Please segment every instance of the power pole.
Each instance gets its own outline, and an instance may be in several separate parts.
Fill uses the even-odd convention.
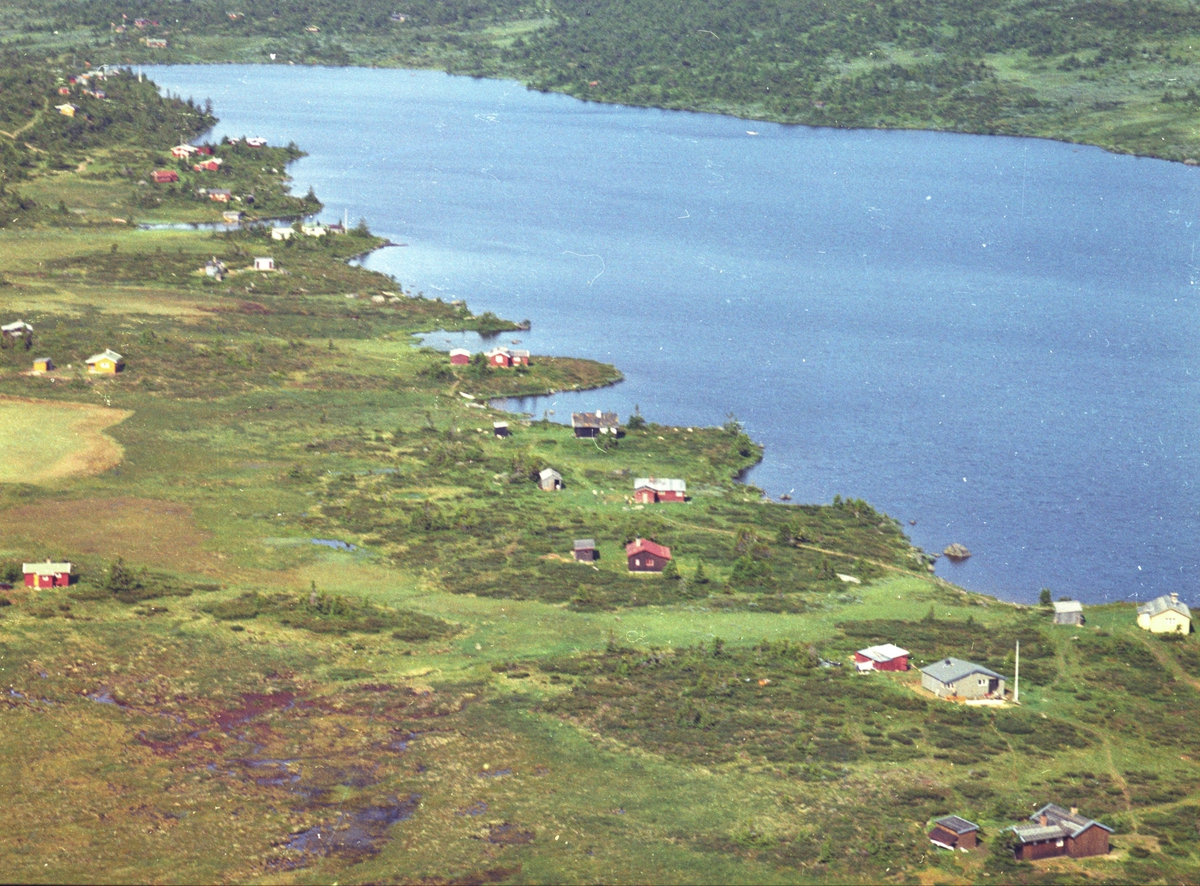
[[[1013,700],[1014,704],[1019,704],[1019,665],[1020,647],[1019,638],[1016,642],[1015,661],[1014,688]]]

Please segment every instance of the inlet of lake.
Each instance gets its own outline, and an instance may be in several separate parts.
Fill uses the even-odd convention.
[[[313,186],[326,205],[325,219],[365,217],[375,232],[407,245],[378,251],[365,262],[411,289],[533,324],[530,332],[503,336],[538,354],[585,356],[618,365],[627,379],[617,387],[515,402],[512,408],[569,422],[569,412],[602,409],[678,425],[719,425],[733,412],[766,452],[748,482],[799,503],[861,497],[901,521],[915,543],[932,552],[959,541],[975,555],[958,567],[940,559],[937,573],[968,588],[1027,603],[1042,589],[1094,603],[1177,592],[1193,603],[1200,569],[1200,286],[1200,169],[1051,141],[900,131],[812,129],[715,116],[604,105],[529,91],[518,84],[419,71],[250,66],[148,68],[164,90],[213,102],[221,121],[212,136],[257,135],[310,152],[291,169],[298,194]],[[434,347],[486,348],[477,335],[428,336]]]

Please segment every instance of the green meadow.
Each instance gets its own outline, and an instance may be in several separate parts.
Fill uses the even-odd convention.
[[[11,881],[318,882],[1193,882],[1199,869],[1200,651],[1193,636],[1165,640],[1138,630],[1132,605],[1087,607],[1084,627],[1054,626],[1047,608],[1012,605],[941,582],[895,521],[852,496],[821,504],[777,505],[735,478],[762,455],[738,423],[691,429],[628,421],[623,436],[579,441],[568,427],[493,410],[490,397],[612,384],[620,367],[537,355],[529,368],[450,367],[446,355],[417,346],[416,332],[469,328],[520,339],[514,324],[407,291],[400,282],[346,263],[381,242],[365,231],[279,242],[257,228],[226,232],[136,229],[137,220],[220,214],[178,192],[115,223],[104,211],[133,206],[137,180],[97,181],[48,157],[21,169],[26,210],[0,232],[0,310],[34,325],[33,341],[0,347],[0,579],[17,585],[0,593],[0,785],[0,874]],[[856,674],[853,651],[887,641],[909,648],[918,666],[953,654],[1012,676],[1021,642],[1021,703],[986,708],[940,701],[920,688],[919,672]],[[1116,829],[1108,856],[1015,863],[1004,830],[1047,801],[1074,806]],[[953,812],[982,825],[982,850],[942,853],[925,839],[930,819]],[[79,579],[71,587],[30,592],[19,586],[23,561],[71,560]],[[622,546],[640,535],[671,547],[671,573],[630,575]],[[685,478],[689,502],[642,505],[632,499],[636,476]],[[81,361],[108,346],[126,357],[125,372],[89,377]],[[107,445],[117,456],[50,469],[82,448]],[[597,562],[574,562],[574,539],[597,539]],[[543,492],[534,481],[546,466],[563,475],[565,489]],[[27,374],[35,351],[60,367],[43,377]],[[115,134],[88,151],[111,157],[128,143]],[[160,151],[174,140],[146,135],[138,150]],[[253,271],[253,257],[274,256],[276,272]],[[227,268],[219,281],[202,270],[215,257]]]

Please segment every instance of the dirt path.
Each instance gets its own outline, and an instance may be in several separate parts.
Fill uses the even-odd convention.
[[[20,127],[12,132],[0,130],[0,134],[6,136],[12,140],[16,140],[18,136],[32,128],[37,122],[49,106],[49,99],[46,100],[42,109],[35,112],[32,118]],[[26,145],[32,149],[32,146]]]
[[[1186,673],[1182,668],[1179,663],[1166,654],[1165,651],[1148,642],[1143,638],[1142,643],[1159,663],[1166,670],[1177,680],[1188,684],[1193,688],[1200,692],[1200,680]]]

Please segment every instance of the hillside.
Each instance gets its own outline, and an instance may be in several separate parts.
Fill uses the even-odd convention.
[[[836,3],[687,0],[666,5],[648,0],[592,0],[576,3],[481,0],[467,4],[439,0],[284,3],[259,1],[235,12],[216,0],[147,0],[134,8],[112,0],[90,3],[62,0],[37,5],[17,0],[0,13],[0,37],[13,48],[84,52],[95,62],[240,62],[433,67],[476,76],[509,77],[586,99],[733,114],[753,118],[824,126],[914,128],[1035,136],[1094,144],[1116,151],[1180,160],[1200,159],[1200,145],[1191,122],[1200,103],[1200,13],[1189,3],[1155,0],[1133,5],[1112,0],[1009,0],[991,5],[947,0],[840,0]]]
[[[382,243],[365,229],[272,241],[267,226],[208,231],[138,228],[145,219],[218,221],[229,206],[197,193],[209,179],[171,158],[173,114],[197,136],[212,117],[119,73],[110,90],[129,124],[90,130],[85,150],[54,128],[74,125],[45,108],[82,68],[65,59],[22,69],[26,90],[1,94],[19,181],[6,192],[16,212],[0,230],[0,314],[33,327],[0,347],[0,581],[0,659],[2,674],[0,873],[8,881],[532,882],[1183,882],[1199,871],[1200,651],[1194,636],[1165,640],[1137,629],[1132,604],[1087,608],[1084,627],[1054,626],[1046,608],[1017,607],[940,582],[894,520],[852,496],[828,504],[776,505],[734,478],[762,454],[734,418],[720,428],[674,428],[624,416],[625,435],[576,440],[570,428],[494,411],[488,397],[614,383],[619,367],[534,355],[531,367],[451,366],[446,355],[415,346],[414,332],[441,328],[491,331],[497,344],[519,345],[521,332],[503,320],[407,292],[397,281],[346,263]],[[879,642],[904,645],[918,667],[955,655],[1011,677],[1021,642],[1021,705],[968,706],[922,691],[919,671],[857,675],[852,653]],[[1016,863],[1004,830],[1047,802],[1076,806],[1116,830],[1107,856]],[[212,145],[233,195],[261,194],[289,216],[318,203],[288,195],[285,165],[303,146]],[[983,826],[983,850],[938,852],[925,837],[930,819],[953,812]],[[670,547],[674,566],[664,573],[630,574],[623,545],[640,536]],[[635,477],[684,478],[689,502],[641,504],[633,499]],[[23,590],[23,563],[69,561],[78,579],[68,587]],[[124,372],[89,375],[83,362],[108,347],[123,356]],[[545,467],[559,471],[566,488],[543,492],[534,481]],[[574,542],[595,538],[600,559],[577,563]],[[163,167],[181,180],[154,188],[145,175]],[[58,368],[31,374],[41,355]]]

